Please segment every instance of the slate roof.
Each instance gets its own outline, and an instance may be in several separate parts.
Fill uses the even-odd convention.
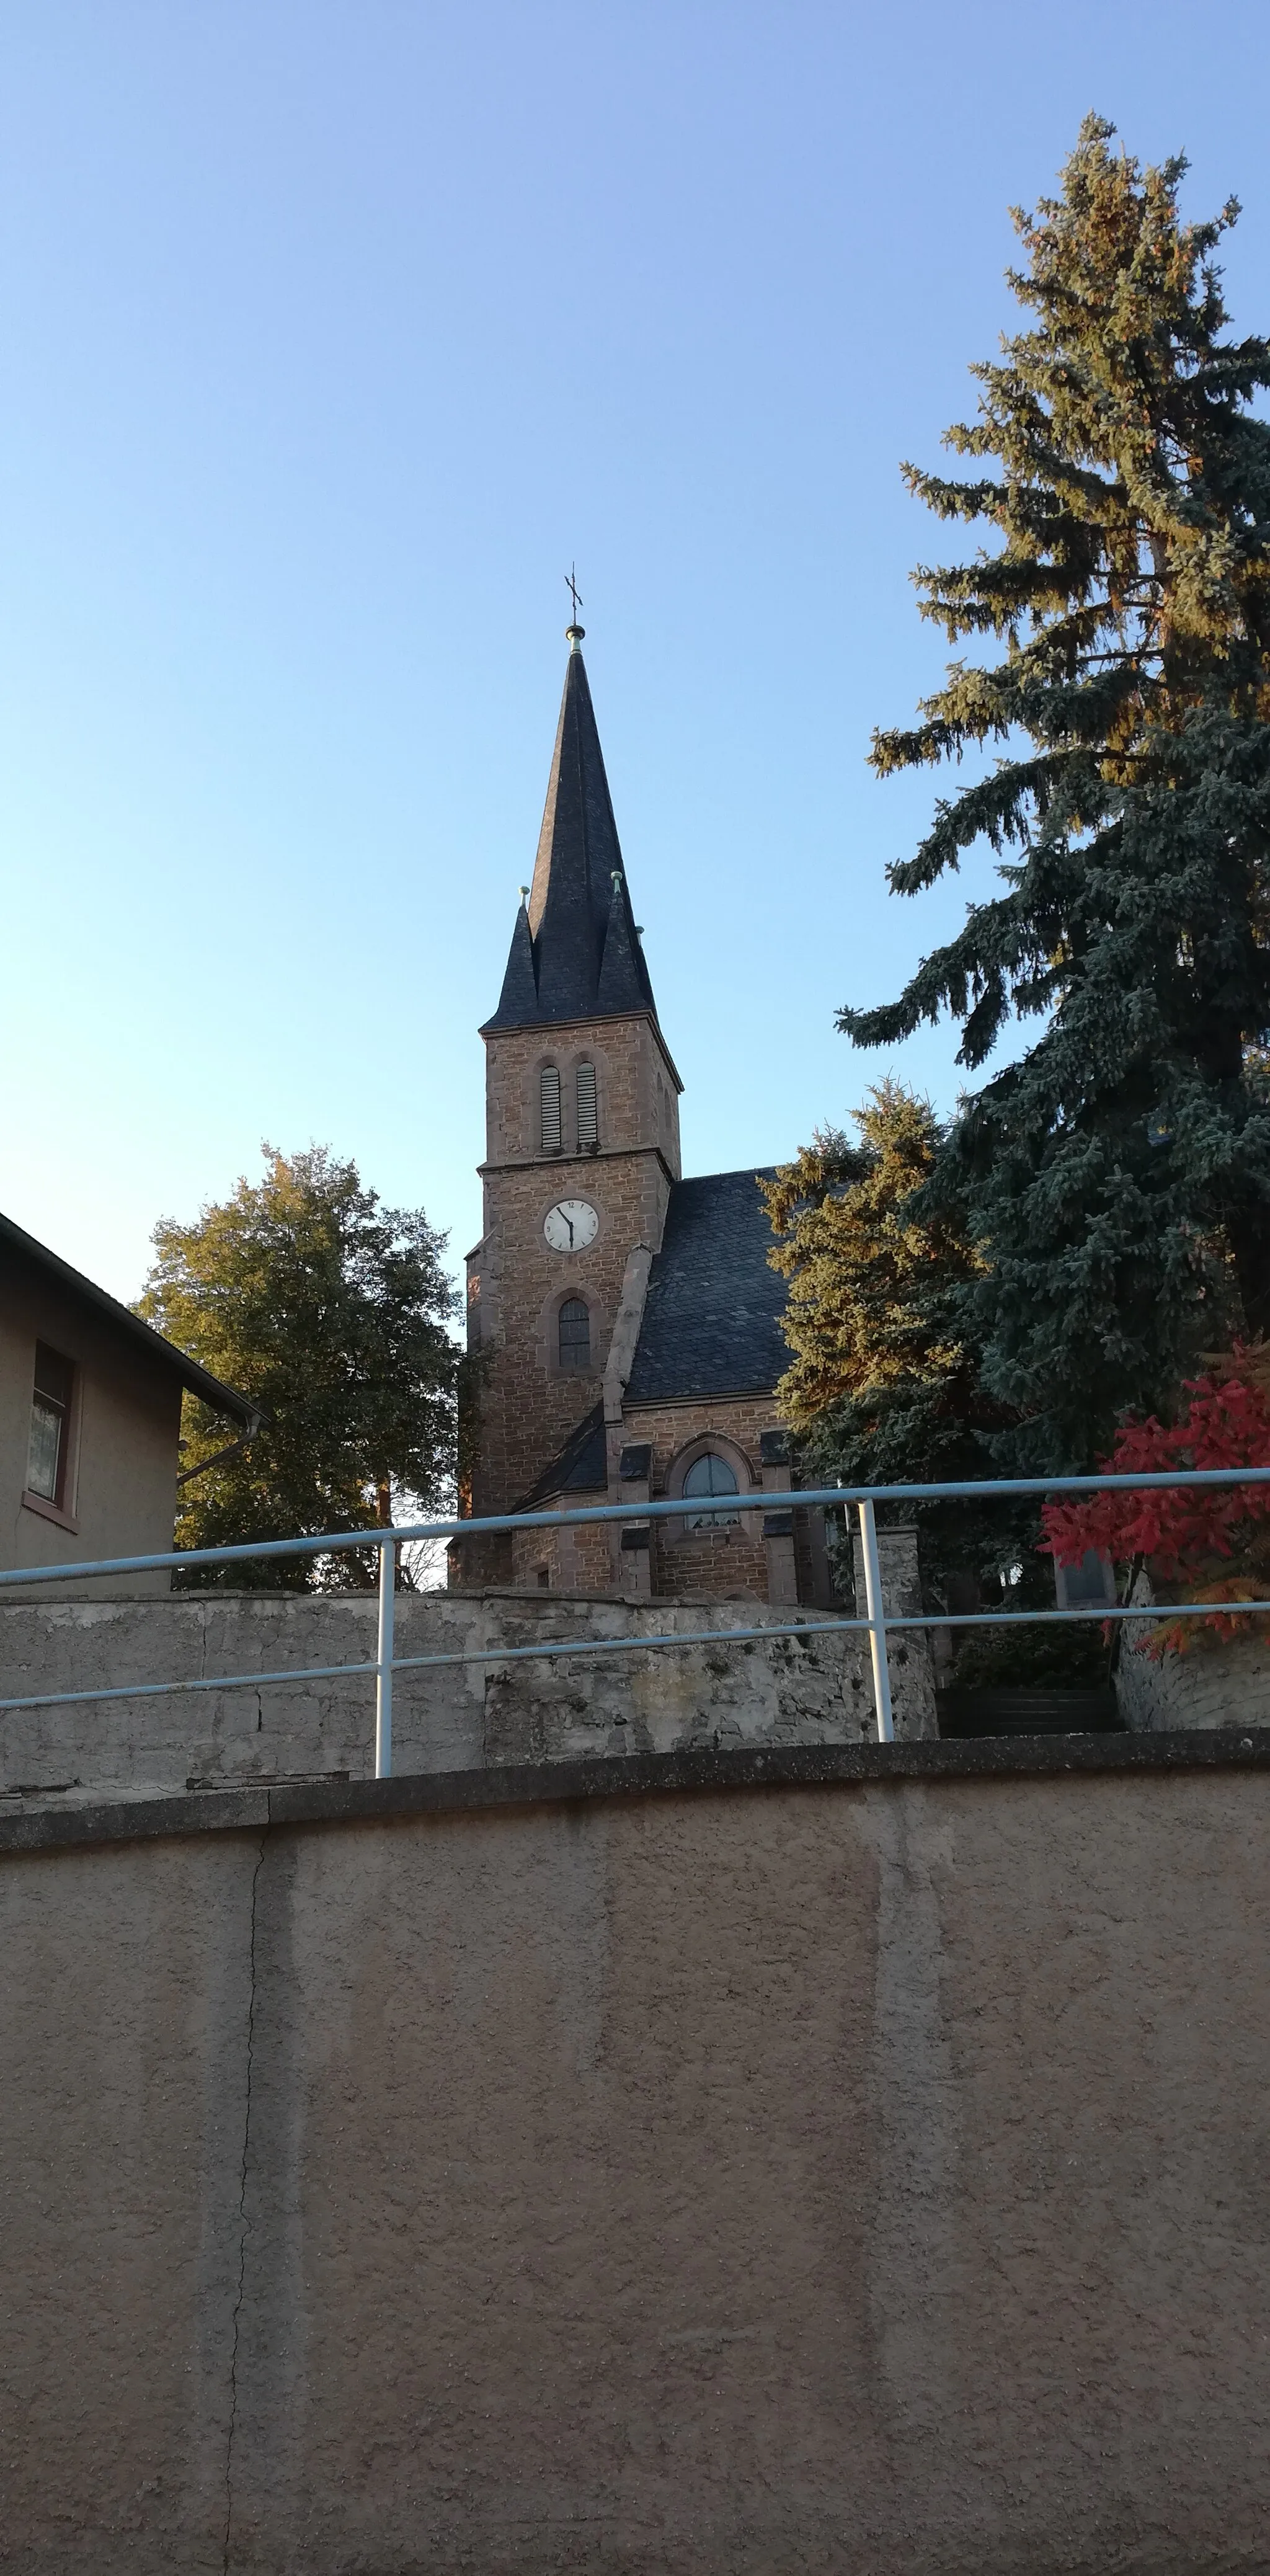
[[[772,1391],[792,1360],[779,1323],[787,1294],[784,1280],[767,1264],[774,1237],[755,1181],[774,1177],[774,1166],[757,1173],[750,1169],[686,1179],[672,1185],[662,1248],[652,1262],[642,1324],[624,1400],[626,1407],[685,1398]]]
[[[517,915],[501,996],[487,1031],[657,1009],[635,925],[585,666],[576,640],[571,647],[530,896]]]
[[[545,1505],[551,1498],[573,1491],[605,1491],[607,1484],[607,1458],[602,1399],[594,1406],[542,1472],[529,1494],[514,1508],[528,1510]]]

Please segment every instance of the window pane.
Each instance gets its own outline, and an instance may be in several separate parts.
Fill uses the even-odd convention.
[[[731,1466],[718,1453],[706,1453],[690,1466],[684,1480],[684,1492],[688,1494],[713,1494],[736,1493],[738,1489],[737,1478]]]
[[[1066,1569],[1066,1593],[1068,1605],[1074,1607],[1094,1603],[1105,1603],[1108,1599],[1108,1589],[1103,1558],[1097,1551],[1087,1551],[1079,1568],[1071,1567]]]
[[[559,1071],[553,1067],[542,1068],[540,1076],[540,1105],[541,1147],[544,1152],[559,1152],[561,1144],[561,1100]]]
[[[33,1402],[26,1490],[53,1503],[57,1500],[59,1472],[64,1415],[60,1407],[50,1404],[38,1394]]]
[[[598,1140],[596,1073],[593,1065],[584,1064],[578,1067],[576,1081],[577,1113],[577,1135],[579,1148],[595,1144]]]
[[[71,1390],[72,1366],[69,1361],[46,1345],[37,1342],[34,1384],[36,1394],[63,1408],[69,1406]]]
[[[560,1365],[564,1368],[587,1369],[590,1365],[590,1334],[589,1311],[584,1301],[570,1298],[560,1308],[558,1327],[558,1348]]]
[[[683,1491],[686,1496],[735,1494],[738,1490],[738,1480],[730,1464],[717,1453],[707,1452],[692,1463],[684,1478]],[[740,1516],[734,1512],[695,1513],[686,1518],[684,1526],[689,1529],[708,1529],[737,1524]]]

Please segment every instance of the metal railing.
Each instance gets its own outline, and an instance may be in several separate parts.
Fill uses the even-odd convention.
[[[373,1673],[376,1682],[375,1777],[391,1777],[393,1680],[400,1671],[594,1654],[609,1655],[839,1632],[868,1632],[878,1741],[893,1741],[894,1732],[886,1641],[891,1632],[949,1627],[1079,1623],[1193,1616],[1225,1616],[1270,1611],[1270,1600],[1199,1604],[1097,1603],[1072,1608],[916,1613],[887,1612],[883,1604],[876,1506],[1130,1490],[1213,1488],[1270,1484],[1270,1467],[1209,1470],[823,1488],[728,1495],[716,1510],[703,1510],[700,1497],[460,1519],[0,1571],[0,1597],[5,1589],[167,1570],[378,1549],[378,1645],[374,1658],[303,1667],[0,1698],[0,1715],[24,1710],[266,1686]],[[624,1637],[555,1639],[515,1648],[504,1646],[398,1657],[394,1638],[398,1552],[402,1545],[520,1531],[691,1518],[701,1522],[791,1510],[857,1511],[864,1573],[865,1614]]]

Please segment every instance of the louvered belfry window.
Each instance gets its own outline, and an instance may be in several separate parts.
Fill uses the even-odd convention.
[[[577,1141],[580,1151],[598,1144],[598,1129],[596,1071],[593,1064],[583,1063],[576,1070]]]
[[[553,1066],[546,1066],[540,1072],[540,1121],[541,1149],[544,1153],[559,1154],[561,1147],[561,1091],[559,1070]]]
[[[567,1299],[559,1310],[558,1337],[559,1365],[563,1370],[588,1370],[591,1362],[589,1309],[582,1299]]]

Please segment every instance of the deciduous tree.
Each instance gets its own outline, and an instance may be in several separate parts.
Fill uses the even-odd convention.
[[[453,1475],[456,1350],[447,1330],[455,1299],[441,1263],[443,1243],[420,1210],[386,1209],[355,1168],[318,1146],[288,1158],[266,1146],[263,1181],[241,1180],[231,1199],[205,1207],[191,1226],[164,1219],[154,1231],[156,1257],[137,1311],[212,1371],[257,1401],[265,1419],[249,1445],[183,1485],[177,1544],[196,1547],[353,1528],[391,1519],[393,1494],[408,1494],[426,1508],[442,1504]],[[310,1558],[243,1563],[228,1578],[235,1584],[308,1589],[314,1582],[355,1583],[371,1580],[370,1565],[343,1553],[316,1570]],[[224,1422],[187,1398],[184,1465],[194,1469],[225,1445]]]

